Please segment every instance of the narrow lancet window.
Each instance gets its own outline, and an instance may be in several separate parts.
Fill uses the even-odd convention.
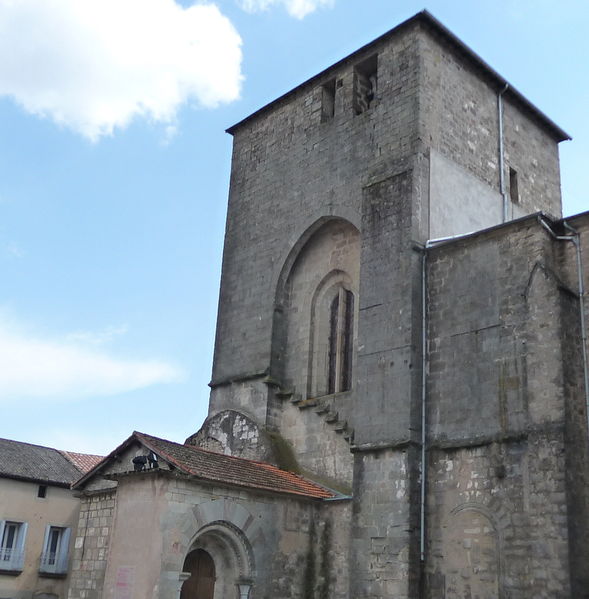
[[[328,394],[346,391],[351,388],[352,359],[353,351],[353,329],[354,297],[351,291],[341,288],[330,304],[330,313],[328,371]]]

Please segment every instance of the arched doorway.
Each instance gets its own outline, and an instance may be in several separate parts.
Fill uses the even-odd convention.
[[[255,571],[253,553],[247,537],[239,528],[227,521],[215,521],[200,528],[189,545],[190,548],[183,563],[183,570],[180,574],[180,580],[183,581],[179,594],[179,599],[232,599],[238,597],[242,599],[253,599],[251,592],[255,577]],[[234,515],[241,513],[233,506]]]
[[[202,549],[197,549],[190,552],[187,556],[184,563],[183,572],[190,572],[190,577],[184,581],[181,590],[180,599],[214,599],[215,577],[215,565],[213,559],[208,552]]]

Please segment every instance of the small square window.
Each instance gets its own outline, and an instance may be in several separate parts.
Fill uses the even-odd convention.
[[[47,493],[47,486],[45,485],[40,485],[38,486],[38,490],[37,497],[40,498],[45,498]]]

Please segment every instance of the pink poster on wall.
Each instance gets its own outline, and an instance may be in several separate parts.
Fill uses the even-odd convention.
[[[132,599],[134,582],[134,572],[135,568],[130,566],[120,566],[117,571],[115,594],[115,599]]]

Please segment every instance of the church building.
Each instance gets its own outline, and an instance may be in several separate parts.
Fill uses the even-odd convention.
[[[82,499],[68,598],[72,599],[589,599],[589,452],[587,406],[589,396],[584,288],[588,282],[582,254],[589,256],[589,213],[562,219],[558,144],[569,136],[425,10],[234,125],[231,179],[209,411],[203,426],[182,444],[135,432],[74,486]]]

